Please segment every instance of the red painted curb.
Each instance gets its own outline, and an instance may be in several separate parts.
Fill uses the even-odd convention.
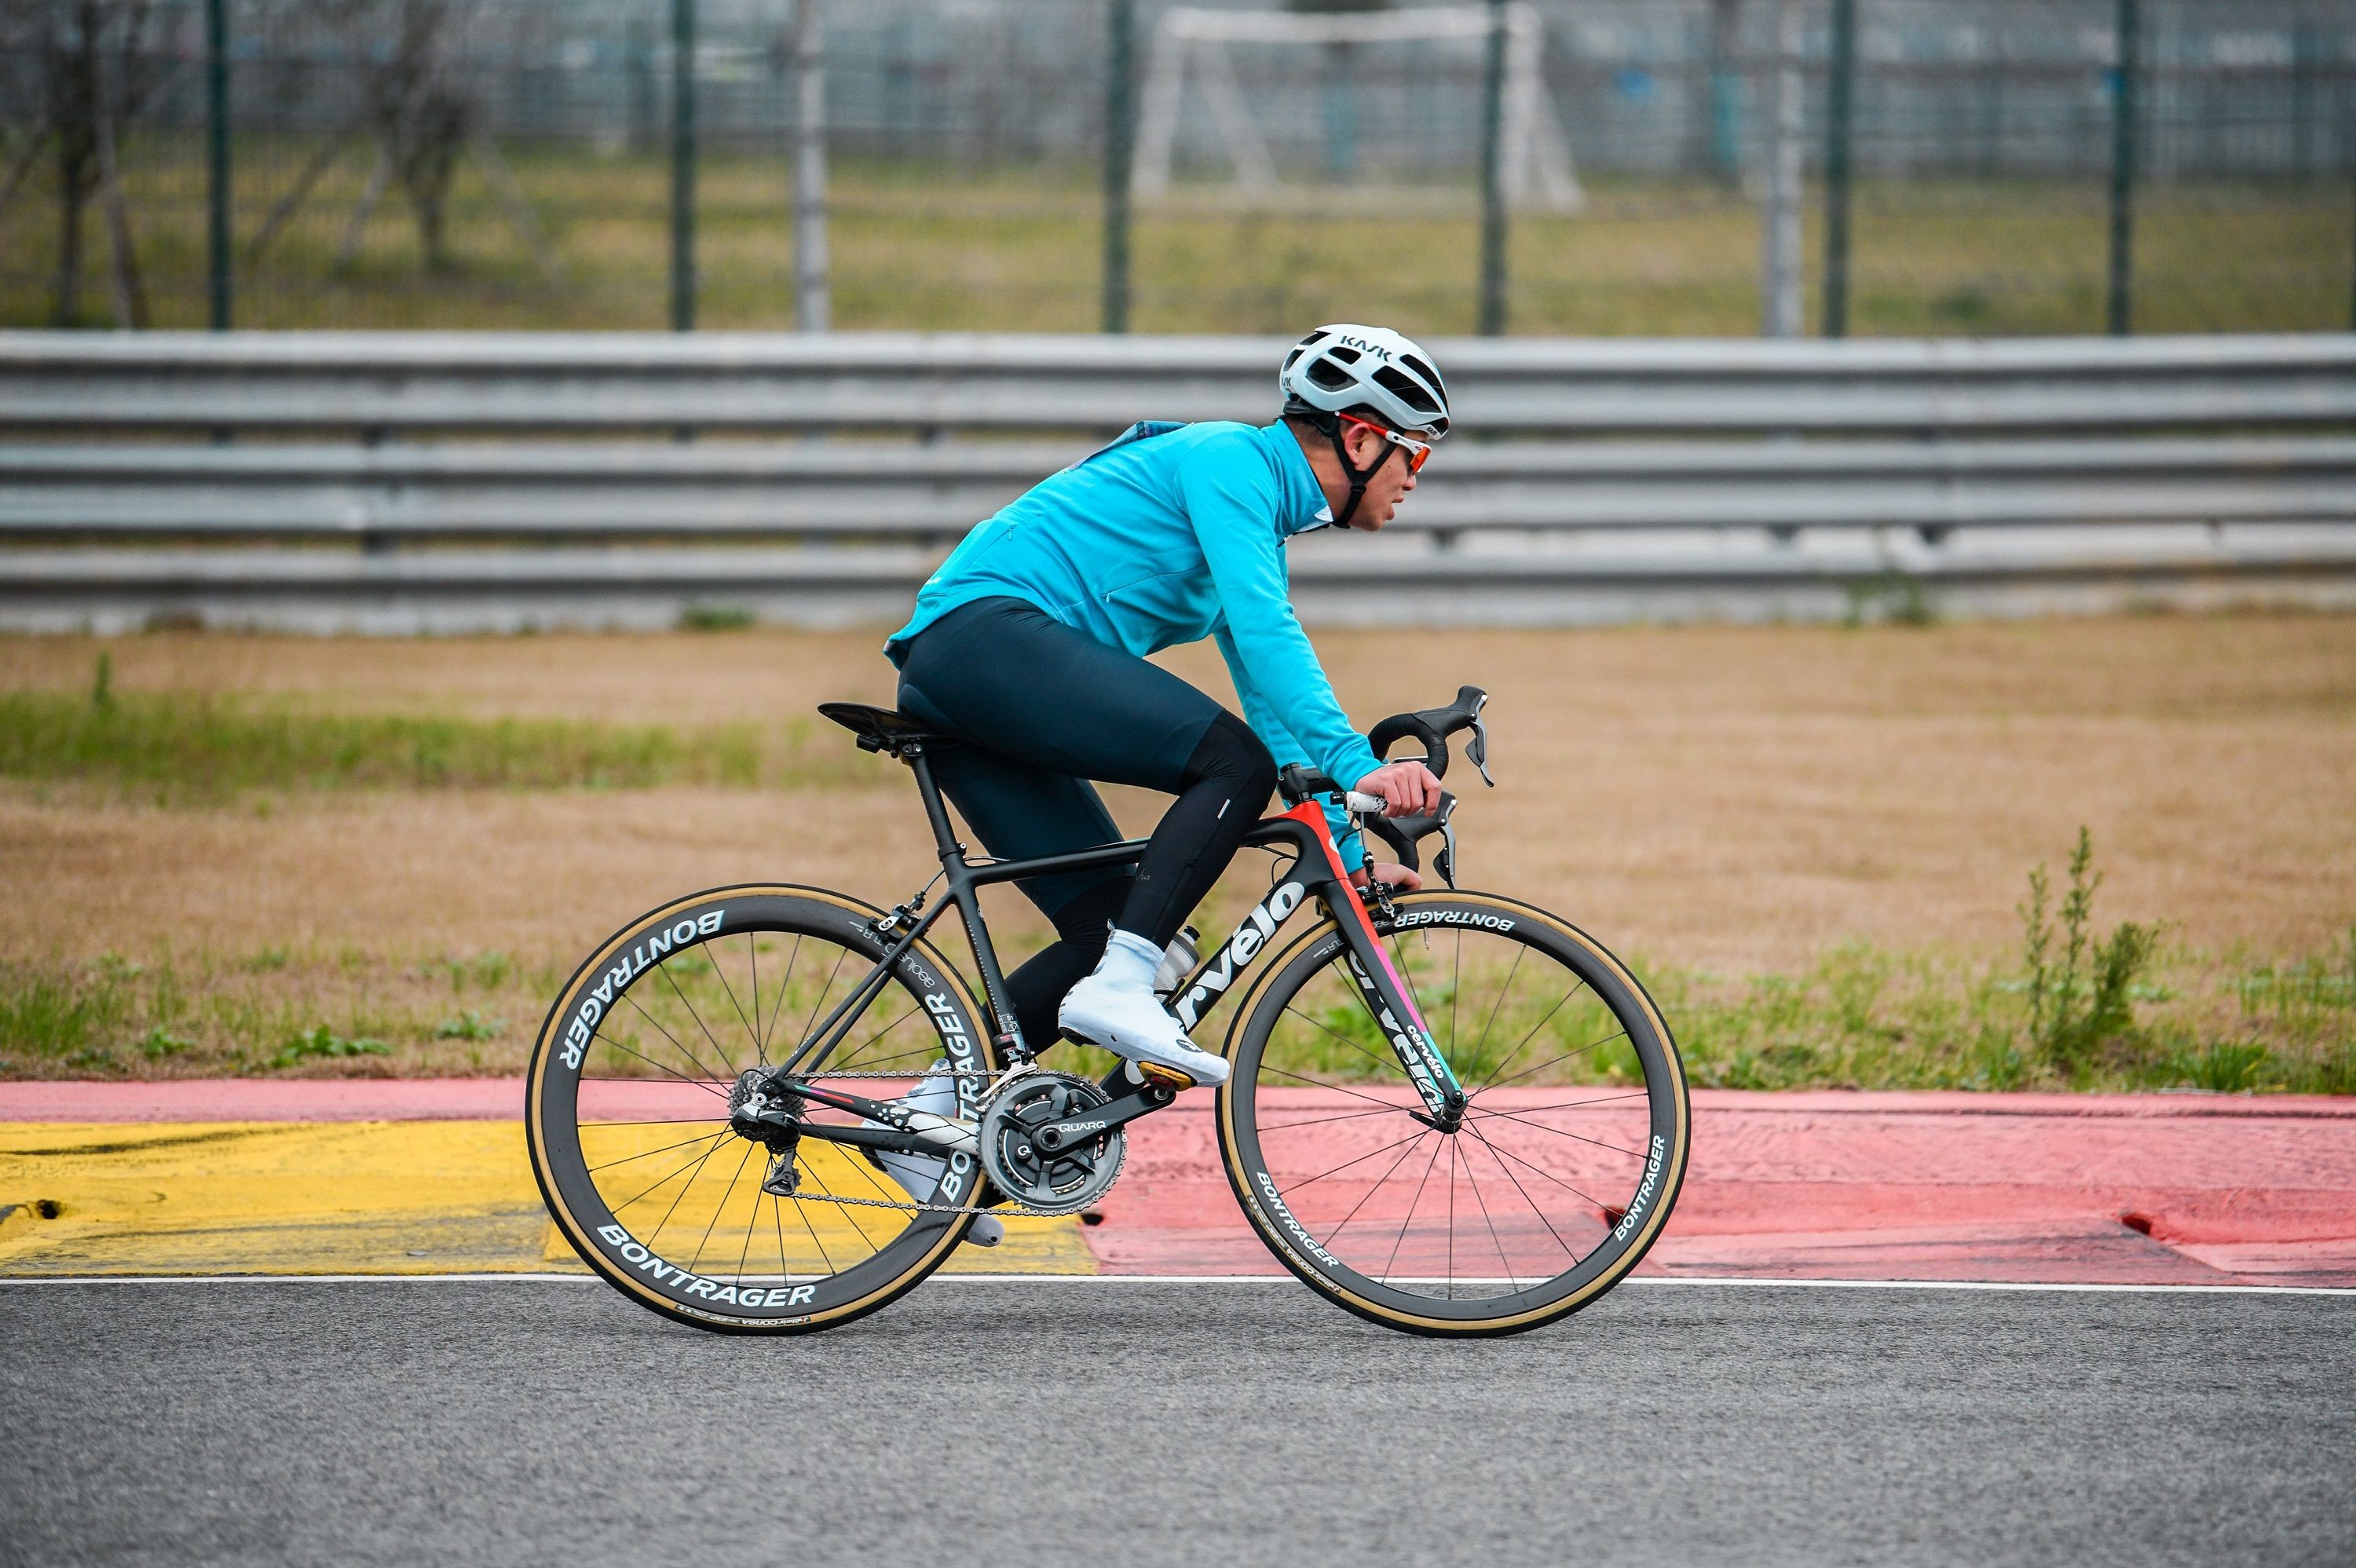
[[[1697,1091],[1694,1163],[1668,1232],[1645,1264],[1646,1273],[1835,1278],[1929,1278],[2089,1283],[2254,1283],[2356,1285],[2356,1099],[2172,1095],[2103,1096],[1941,1093],[1756,1093]],[[0,1121],[321,1121],[520,1118],[520,1080],[240,1080],[143,1083],[0,1083]],[[1084,1235],[1106,1272],[1146,1274],[1267,1273],[1273,1260],[1242,1221],[1217,1157],[1208,1096],[1198,1094],[1133,1129],[1127,1175]],[[654,1083],[606,1087],[606,1115],[701,1100],[701,1088]]]

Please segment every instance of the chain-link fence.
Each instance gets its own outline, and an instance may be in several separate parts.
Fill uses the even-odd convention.
[[[858,5],[788,0],[14,0],[0,28],[0,323],[260,326],[787,327],[797,324],[797,182],[815,220],[818,159],[795,160],[798,123],[822,125],[826,318],[841,327],[1286,332],[1320,318],[1382,318],[1419,332],[1973,334],[2345,329],[2356,306],[2356,13],[2340,0],[1533,0],[1361,10],[1362,0],[864,0]],[[804,222],[804,294],[817,276],[819,226]]]

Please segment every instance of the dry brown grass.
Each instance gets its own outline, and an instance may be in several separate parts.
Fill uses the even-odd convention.
[[[1536,633],[1323,633],[1318,639],[1346,702],[1361,720],[1441,699],[1465,680],[1492,689],[1498,791],[1459,774],[1467,879],[1562,911],[1616,947],[1660,964],[1726,974],[1801,970],[1845,939],[1987,961],[2011,951],[2025,869],[2064,856],[2080,823],[2091,825],[2105,871],[2100,918],[2163,921],[2190,947],[2265,956],[2326,949],[2356,918],[2356,618],[2249,615],[1855,629],[1693,627]],[[546,980],[610,929],[656,901],[699,885],[770,878],[841,886],[888,902],[931,869],[906,781],[877,762],[869,785],[779,794],[747,790],[327,792],[165,809],[22,782],[0,785],[0,960],[83,965],[108,952],[232,976],[256,998],[336,997],[359,1023],[484,1006],[512,1021],[497,1045],[405,1047],[383,1064],[406,1070],[510,1061],[530,1032]],[[888,700],[893,682],[872,634],[756,633],[380,641],[188,635],[0,640],[7,688],[83,687],[101,646],[112,651],[116,688],[259,692],[318,711],[590,717],[680,725],[800,717],[823,698]],[[517,972],[488,1001],[455,989],[437,960],[505,953]],[[1173,667],[1224,694],[1215,656],[1182,649]],[[1127,795],[1115,811],[1141,831],[1153,801]],[[1229,905],[1259,878],[1255,857],[1220,901]],[[1039,928],[1018,915],[1007,933],[1022,946]]]
[[[1500,787],[1493,795],[1464,774],[1463,840],[1470,879],[1566,912],[1613,943],[1678,963],[1731,971],[1794,967],[1840,938],[1991,951],[2009,942],[2025,868],[2062,855],[2083,821],[2101,846],[2107,917],[2172,921],[2197,945],[2298,949],[2329,943],[2356,912],[2356,619],[2234,615],[1866,629],[1692,627],[1535,633],[1323,633],[1319,640],[1344,699],[1361,719],[1440,699],[1466,679],[1491,688]],[[927,866],[905,780],[876,763],[873,788],[776,796],[711,788],[627,793],[358,795],[189,811],[40,801],[18,785],[0,804],[0,847],[16,896],[0,913],[0,949],[15,955],[140,950],[162,939],[235,949],[285,944],[568,954],[650,901],[690,884],[777,875],[894,896]],[[828,697],[888,701],[893,683],[871,634],[762,633],[374,642],[162,635],[112,641],[117,688],[262,691],[331,710],[572,716],[683,724],[798,717]],[[67,637],[0,642],[11,687],[85,684],[99,644]],[[1173,667],[1224,694],[1216,657],[1181,649]],[[1152,802],[1134,796],[1116,809],[1141,829]]]

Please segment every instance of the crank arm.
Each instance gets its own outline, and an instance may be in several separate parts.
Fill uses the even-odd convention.
[[[1169,1104],[1175,1097],[1175,1092],[1167,1086],[1149,1083],[1125,1097],[1113,1101],[1085,1115],[1045,1124],[1030,1131],[1029,1136],[1034,1145],[1052,1153],[1101,1135]]]

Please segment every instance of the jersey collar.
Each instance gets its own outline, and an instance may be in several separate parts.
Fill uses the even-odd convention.
[[[1259,434],[1271,449],[1283,485],[1282,514],[1278,520],[1280,534],[1288,538],[1333,526],[1333,512],[1298,438],[1281,419],[1260,429]]]

